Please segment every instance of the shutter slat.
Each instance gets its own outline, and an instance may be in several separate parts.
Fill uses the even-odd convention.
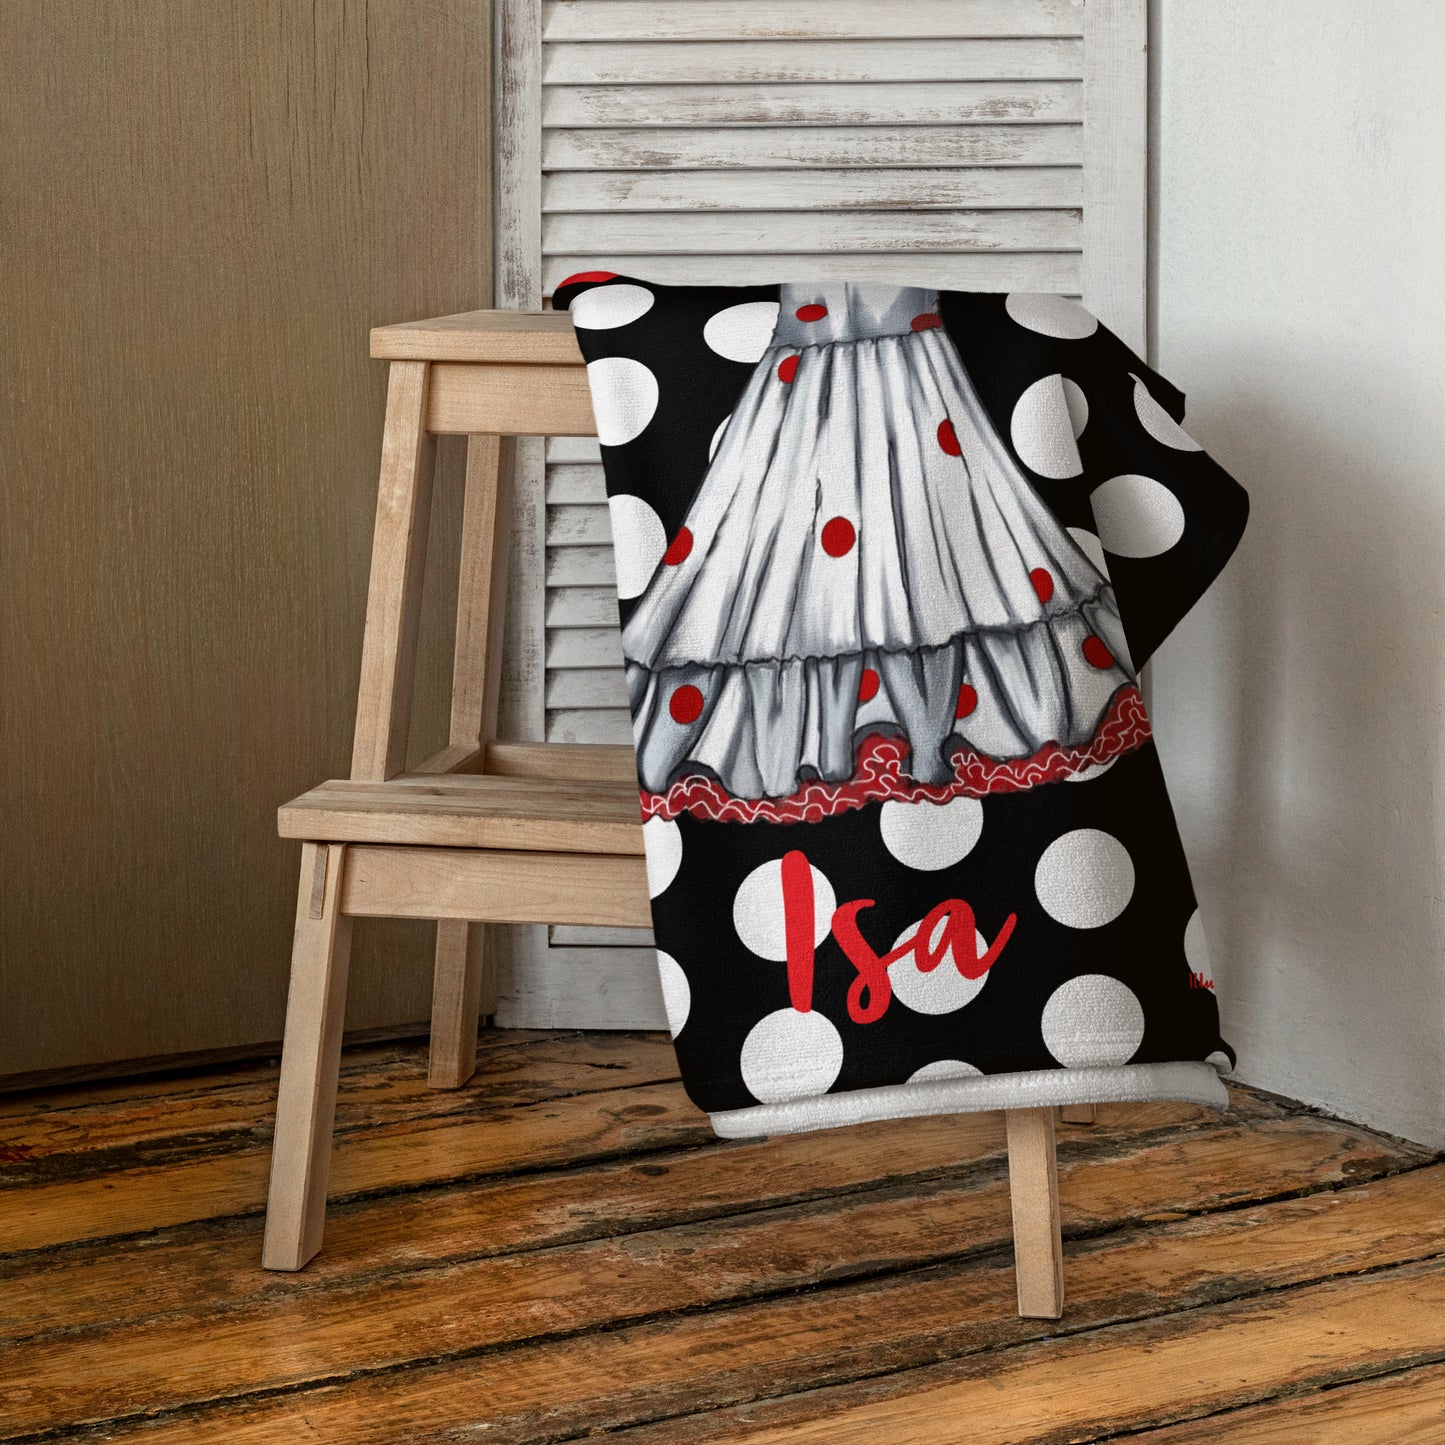
[[[565,463],[549,465],[547,470],[545,496],[548,504],[606,504],[605,478],[601,466]]]
[[[545,441],[545,454],[547,462],[592,464],[600,467],[600,445],[594,437],[551,437]]]
[[[1082,156],[1082,127],[1074,125],[979,125],[962,126],[784,127],[750,129],[687,129],[659,131],[630,128],[552,129],[543,134],[543,166],[547,171],[678,167],[695,169],[823,167],[1051,166],[1080,164]]]
[[[624,678],[620,669],[604,668],[593,669],[573,668],[550,673],[546,681],[545,704],[549,709],[627,709],[627,698]]]
[[[613,667],[620,671],[623,665],[619,630],[614,627],[548,629],[546,634],[545,660],[548,670],[575,667]]]
[[[625,708],[617,709],[568,709],[548,710],[546,716],[547,740],[554,742],[632,744],[633,739],[629,714]]]
[[[551,942],[558,946],[655,947],[652,930],[564,925],[554,925],[550,931]]]
[[[613,549],[610,545],[600,546],[549,548],[546,556],[545,583],[549,586],[604,586],[615,585],[615,567]]]
[[[971,81],[906,83],[760,85],[674,84],[547,86],[543,99],[544,127],[619,127],[676,128],[703,125],[726,127],[750,125],[955,125],[974,123],[1081,122],[1082,87],[1078,81]]]
[[[614,588],[599,586],[568,586],[548,588],[544,619],[546,627],[589,627],[617,625],[617,600]]]
[[[579,547],[612,544],[608,507],[604,504],[565,504],[547,507],[545,539],[549,547]]]
[[[956,41],[948,45],[912,38],[904,40],[810,40],[549,44],[544,52],[544,84],[651,85],[662,79],[672,83],[714,83],[722,76],[736,83],[855,83],[1030,79],[1077,79],[1083,74],[1083,44],[1081,39],[993,39]]]
[[[865,255],[850,253],[814,256],[801,253],[725,254],[697,257],[682,255],[575,254],[544,257],[543,280],[547,293],[568,276],[581,271],[606,269],[663,283],[719,285],[766,284],[784,278],[830,281],[884,282],[951,289],[1051,291],[1078,295],[1081,270],[1078,252],[1028,253],[979,253],[955,256],[900,253]]]
[[[971,251],[1073,251],[1080,247],[1081,215],[1077,210],[846,213],[788,212],[552,215],[543,219],[543,255],[593,249],[600,253],[711,255],[716,253],[923,252],[955,254]]]
[[[986,167],[943,169],[688,171],[569,171],[547,176],[543,189],[544,213],[709,211],[904,210],[1007,208],[1076,208],[1083,202],[1082,170],[1076,167]]]
[[[1083,0],[834,0],[787,4],[760,4],[752,0],[555,0],[543,6],[543,41],[694,40],[735,40],[739,38],[901,38],[964,39],[988,37],[1081,36],[1083,32]]]

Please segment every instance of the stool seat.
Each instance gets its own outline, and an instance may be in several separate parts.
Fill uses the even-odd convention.
[[[284,838],[333,842],[634,855],[642,855],[641,817],[636,781],[606,781],[583,775],[571,780],[467,774],[406,774],[382,782],[338,780],[326,781],[278,809],[279,833]]]

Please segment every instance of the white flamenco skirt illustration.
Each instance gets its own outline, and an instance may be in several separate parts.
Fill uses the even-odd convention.
[[[624,628],[623,644],[643,792],[659,796],[696,778],[712,801],[782,799],[856,785],[869,740],[889,740],[913,784],[946,790],[959,788],[963,758],[1005,767],[976,777],[1003,776],[1024,787],[1028,764],[1047,757],[1098,764],[1104,724],[1120,737],[1146,727],[1141,708],[1121,722],[1121,699],[1138,700],[1114,599],[1107,581],[1039,498],[996,433],[936,313],[936,294],[915,288],[783,287],[779,324],[724,431],[685,522],[686,538],[669,549]]]

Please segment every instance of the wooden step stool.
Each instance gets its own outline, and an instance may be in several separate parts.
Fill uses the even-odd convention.
[[[584,365],[566,313],[481,311],[373,330],[371,355],[391,362],[351,776],[323,784],[279,809],[280,834],[304,841],[263,1257],[267,1269],[300,1270],[322,1243],[353,916],[438,919],[428,1078],[436,1088],[459,1088],[474,1072],[479,1015],[495,1004],[495,976],[486,952],[486,923],[648,927],[650,919],[634,761],[627,747],[529,744],[495,739],[515,436],[596,436]],[[414,771],[406,771],[408,728],[436,437],[440,433],[468,436],[449,745]],[[1026,1109],[1006,1113],[1019,1303],[1022,1315],[1057,1318],[1063,1305],[1053,1110]]]

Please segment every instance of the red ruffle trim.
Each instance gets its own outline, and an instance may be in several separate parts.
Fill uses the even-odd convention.
[[[1141,695],[1135,686],[1125,686],[1117,692],[1096,734],[1088,744],[1065,749],[1052,741],[1030,757],[1002,761],[961,747],[953,752],[954,779],[944,784],[918,784],[902,770],[909,753],[905,738],[871,733],[860,742],[854,776],[842,783],[811,781],[786,798],[741,799],[732,797],[713,779],[697,776],[677,780],[664,794],[641,792],[642,817],[670,819],[684,812],[714,821],[792,823],[817,821],[882,800],[944,802],[959,796],[975,797],[1017,791],[1068,778],[1084,768],[1100,765],[1141,746],[1152,735]]]

